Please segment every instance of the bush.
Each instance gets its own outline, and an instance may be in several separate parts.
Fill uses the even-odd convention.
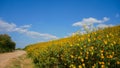
[[[119,68],[120,66],[120,26],[116,26],[114,27],[106,28],[102,30],[99,30],[95,32],[87,33],[89,34],[79,35],[71,36],[71,37],[58,40],[46,42],[37,44],[33,44],[33,45],[27,47],[26,50],[28,54],[33,60],[34,64],[35,62],[36,67],[41,68]]]
[[[15,50],[15,44],[16,46],[15,41],[14,43],[11,39],[11,37],[6,34],[0,34],[0,53],[6,52],[10,52],[14,50]]]

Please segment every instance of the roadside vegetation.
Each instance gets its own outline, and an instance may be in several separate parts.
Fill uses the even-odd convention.
[[[0,53],[9,52],[11,52],[15,50],[15,46],[16,46],[15,42],[13,42],[10,36],[6,34],[0,34]]]
[[[25,49],[26,50],[29,57],[32,58],[33,61],[36,67],[37,68],[120,68],[120,25],[118,26],[110,27],[102,29],[96,30],[98,31],[94,31],[84,34],[80,34],[78,33],[67,38],[62,38],[62,39],[45,42],[28,45]]]

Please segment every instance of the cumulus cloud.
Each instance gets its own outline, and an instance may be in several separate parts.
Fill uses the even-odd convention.
[[[19,27],[21,28],[30,28],[31,27],[31,23],[30,25],[25,25]]]
[[[8,23],[4,21],[0,20],[0,31],[4,31],[9,32],[14,31],[12,30],[17,27],[16,26],[14,23]]]
[[[105,17],[104,16],[103,20],[99,20],[95,18],[91,17],[87,18],[83,18],[83,20],[79,22],[74,23],[73,26],[82,26],[87,25],[91,25],[95,23],[101,23],[105,22],[109,20],[109,18]]]
[[[40,37],[46,39],[56,39],[57,37],[49,34],[45,34],[33,31],[28,31],[27,29],[25,33],[24,31],[25,34],[34,38],[36,38]]]
[[[111,19],[107,18],[109,17],[104,17],[102,22],[104,23],[105,22]]]
[[[112,24],[107,25],[105,24],[99,24],[98,23],[97,28],[103,28],[115,26]]]
[[[37,38],[46,39],[56,39],[57,37],[53,35],[41,33],[33,31],[28,30],[29,27],[30,29],[31,25],[24,25],[19,27],[15,24],[13,23],[9,23],[2,20],[0,20],[0,31],[7,32],[16,32],[24,34],[33,38]]]
[[[79,26],[80,28],[80,33],[83,34],[87,32],[90,32],[95,30],[99,28],[104,28],[113,26],[115,25],[109,24],[105,25],[107,24],[104,23],[110,20],[108,17],[103,17],[103,19],[101,20],[95,19],[97,18],[90,17],[88,18],[84,18],[80,21],[72,24],[72,26]]]

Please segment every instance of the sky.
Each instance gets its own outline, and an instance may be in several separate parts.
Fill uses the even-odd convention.
[[[12,40],[16,42],[16,47],[19,48],[23,48],[29,44],[33,44],[34,43],[47,41],[55,39],[63,38],[69,36],[75,32],[79,30],[81,30],[81,32],[84,32],[83,26],[86,25],[86,28],[90,29],[90,25],[92,25],[92,27],[98,28],[112,27],[110,26],[120,25],[120,0],[0,0],[0,34],[7,34],[11,36]]]

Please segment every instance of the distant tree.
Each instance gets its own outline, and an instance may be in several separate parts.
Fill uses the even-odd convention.
[[[13,42],[10,36],[6,34],[0,34],[0,50],[1,54],[3,52],[9,52],[15,50],[15,44],[16,46],[15,42]]]

